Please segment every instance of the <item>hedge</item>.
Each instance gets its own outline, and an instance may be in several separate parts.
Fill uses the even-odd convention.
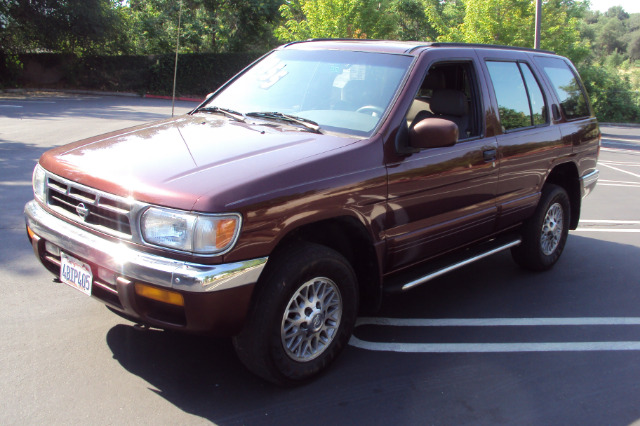
[[[0,66],[1,86],[9,87],[67,88],[144,93],[167,95],[172,93],[175,54],[143,56],[94,56],[80,57],[64,54],[24,54],[9,56],[0,53]],[[227,53],[217,54],[206,53],[202,54],[179,54],[176,87],[176,93],[181,96],[195,96],[202,97],[216,89],[239,71],[259,57],[261,53]]]

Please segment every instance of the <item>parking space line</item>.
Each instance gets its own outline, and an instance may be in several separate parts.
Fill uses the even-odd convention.
[[[640,184],[640,182],[630,181],[619,181],[613,180],[599,179],[597,184],[606,183],[627,184],[635,185]]]
[[[624,233],[640,233],[640,228],[636,228],[600,227],[599,225],[611,226],[622,225],[640,225],[640,221],[632,220],[596,220],[580,219],[579,226],[574,232],[601,232]]]
[[[636,167],[640,167],[640,163],[625,162],[613,161],[600,161],[610,165],[625,166]]]
[[[624,170],[618,168],[610,165],[605,162],[599,162],[598,164],[602,166],[607,167],[614,170],[624,173],[640,178],[640,174],[638,174]]]
[[[615,224],[640,224],[640,221],[632,220],[594,220],[580,219],[580,223],[594,223]]]
[[[626,142],[639,143],[640,141],[640,140],[636,139],[629,139],[619,138],[607,136],[603,136],[602,139],[602,140],[607,141]]]
[[[359,339],[353,335],[348,343],[352,346],[373,351],[399,352],[410,353],[492,353],[582,351],[619,351],[640,350],[640,342],[634,341],[588,342],[528,342],[506,343],[418,343],[372,342]],[[640,325],[640,318],[634,317],[618,317],[600,318],[596,317],[574,318],[493,318],[471,319],[422,319],[400,318],[365,318],[357,319],[356,327],[366,325],[406,327],[478,327],[531,326],[601,326]]]
[[[618,148],[608,147],[602,146],[600,150],[603,151],[612,152],[620,154],[628,154],[637,155],[639,151],[630,149]],[[638,144],[634,144],[634,146],[638,146]],[[599,160],[598,164],[602,163]],[[630,145],[632,144],[628,144],[626,145]]]
[[[352,336],[349,345],[362,349],[374,351],[416,353],[502,353],[525,352],[566,352],[589,351],[640,351],[640,342],[582,342],[538,343],[417,343],[392,343],[364,341]]]
[[[576,229],[571,232],[602,232],[623,233],[640,233],[640,229],[629,229],[607,228],[586,228],[580,227]]]
[[[639,188],[640,186],[640,182],[636,184],[620,184],[606,183],[602,183],[598,182],[598,186],[602,186],[621,187],[626,187]]]
[[[422,318],[392,318],[362,317],[357,319],[356,327],[368,325],[408,327],[454,327],[458,326],[467,327],[508,326],[573,326],[596,325],[640,325],[640,317],[599,317],[559,318],[451,318],[442,319]]]

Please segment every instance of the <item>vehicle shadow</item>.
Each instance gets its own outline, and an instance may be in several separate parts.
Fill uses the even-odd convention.
[[[280,388],[265,382],[245,370],[236,357],[229,339],[211,339],[156,330],[139,331],[132,326],[120,324],[109,330],[106,341],[116,360],[128,371],[149,383],[150,389],[180,409],[218,424],[284,424],[303,420],[305,424],[395,423],[399,424],[450,423],[543,423],[551,418],[575,420],[577,414],[558,405],[553,392],[542,391],[545,387],[531,386],[532,363],[545,371],[545,377],[571,372],[577,375],[607,376],[606,380],[625,380],[591,365],[604,357],[597,353],[582,356],[575,363],[573,353],[535,354],[447,354],[372,352],[349,346],[326,373],[306,384],[292,388]],[[416,318],[519,318],[542,317],[609,317],[640,316],[638,305],[640,274],[636,260],[640,258],[640,248],[574,234],[570,236],[565,253],[554,269],[544,273],[531,273],[520,269],[510,261],[508,253],[502,253],[453,272],[411,292],[386,296],[379,317]],[[595,388],[571,391],[593,393],[598,399],[590,402],[598,406],[614,401],[615,395],[604,395]],[[486,385],[499,380],[501,385]]]

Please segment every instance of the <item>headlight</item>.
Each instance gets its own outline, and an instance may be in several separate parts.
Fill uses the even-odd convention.
[[[220,253],[230,249],[236,240],[240,229],[241,221],[240,215],[236,214],[206,215],[152,207],[144,212],[141,219],[141,229],[143,238],[147,243],[177,250],[201,254],[211,254]]]
[[[34,169],[32,179],[33,189],[35,197],[40,200],[44,202],[46,194],[46,178],[44,170],[38,163]]]

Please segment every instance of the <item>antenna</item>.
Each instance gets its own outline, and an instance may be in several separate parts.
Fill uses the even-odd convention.
[[[175,98],[176,86],[177,68],[178,60],[179,42],[181,22],[182,0],[180,0],[179,5],[178,28],[177,32],[176,47],[173,83],[172,106],[172,113],[171,115],[173,118],[174,114]]]

